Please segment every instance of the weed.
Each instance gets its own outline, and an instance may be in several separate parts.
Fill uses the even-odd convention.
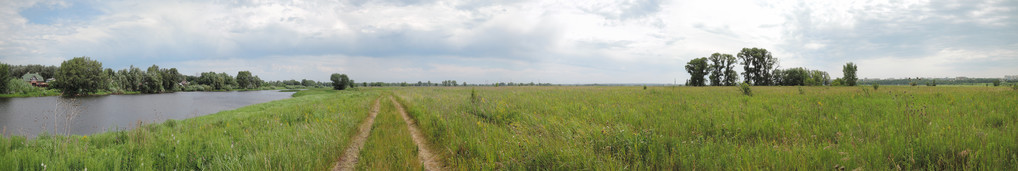
[[[750,89],[750,85],[747,83],[741,83],[739,87],[742,93],[747,96],[753,96],[752,90]]]
[[[875,83],[873,83],[872,86],[874,90],[878,90],[879,86],[879,84]]]

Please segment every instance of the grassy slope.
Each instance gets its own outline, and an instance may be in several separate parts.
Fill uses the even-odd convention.
[[[21,137],[0,138],[0,167],[17,170],[36,170],[45,168],[60,170],[81,170],[85,168],[93,170],[243,170],[323,170],[331,167],[348,140],[356,130],[355,126],[368,115],[370,102],[379,96],[377,92],[365,91],[347,91],[316,90],[300,93],[294,98],[247,106],[234,110],[178,121],[172,120],[156,124],[147,124],[129,131],[110,132],[85,136],[54,136],[44,135],[32,140]]]
[[[423,170],[423,167],[417,157],[417,148],[413,141],[405,123],[391,101],[387,99],[381,99],[381,109],[373,126],[372,131],[361,153],[357,166],[357,170]]]
[[[470,101],[470,88],[415,88],[399,89],[395,92],[431,142],[436,145],[451,167],[471,170],[482,168],[535,169],[649,168],[654,169],[712,169],[727,168],[791,170],[820,170],[841,167],[849,169],[943,169],[1014,170],[1018,162],[1018,91],[997,87],[914,87],[884,86],[875,91],[867,87],[753,87],[755,97],[744,96],[734,87],[652,87],[648,90],[637,87],[478,87],[477,104]]]

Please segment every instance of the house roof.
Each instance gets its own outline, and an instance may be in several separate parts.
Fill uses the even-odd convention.
[[[40,74],[36,73],[27,73],[21,78],[25,81],[32,81],[30,80],[34,77],[37,81],[45,81],[45,80]]]

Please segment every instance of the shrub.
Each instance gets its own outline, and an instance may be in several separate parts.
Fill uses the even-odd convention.
[[[1018,84],[1012,84],[1012,88],[1013,90],[1018,91]]]
[[[879,84],[875,83],[872,84],[874,90],[878,90],[879,86]]]
[[[751,93],[750,85],[747,83],[741,83],[739,87],[743,94],[748,96],[752,96],[752,91]]]
[[[2,90],[12,94],[26,94],[28,93],[40,91],[40,88],[34,87],[30,84],[18,78],[12,78],[7,80],[7,90]]]

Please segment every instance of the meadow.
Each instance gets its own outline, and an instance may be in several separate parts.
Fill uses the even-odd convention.
[[[17,136],[0,138],[0,167],[15,170],[274,170],[324,170],[332,168],[357,131],[357,126],[368,117],[374,100],[381,100],[380,109],[356,165],[357,170],[424,170],[417,155],[420,150],[411,139],[394,99],[406,109],[444,169],[449,170],[755,170],[822,170],[833,169],[856,170],[921,169],[1018,170],[1018,89],[998,87],[919,87],[899,86],[813,87],[751,87],[753,96],[744,95],[737,87],[550,87],[526,87],[433,87],[361,88],[345,91],[315,89],[296,92],[294,98],[253,105],[189,119],[144,124],[136,129],[83,136],[44,134],[32,140]]]
[[[44,134],[32,139],[17,136],[0,138],[0,170],[216,170],[323,170],[331,167],[355,131],[355,126],[368,115],[370,102],[378,97],[378,91],[349,91],[345,92],[318,89],[295,93],[293,98],[252,105],[236,109],[183,120],[170,120],[160,123],[139,123],[140,127],[130,130],[87,135],[74,135]]]
[[[1018,165],[1018,131],[1015,126],[1018,119],[1018,91],[999,87],[924,87],[883,86],[875,90],[870,86],[851,87],[752,87],[753,96],[743,95],[736,87],[651,87],[645,90],[641,87],[502,87],[412,88],[396,89],[395,93],[442,156],[447,167],[455,170],[502,169],[600,170],[631,169],[641,170],[740,169],[790,170],[857,169],[934,169],[1015,170]]]

